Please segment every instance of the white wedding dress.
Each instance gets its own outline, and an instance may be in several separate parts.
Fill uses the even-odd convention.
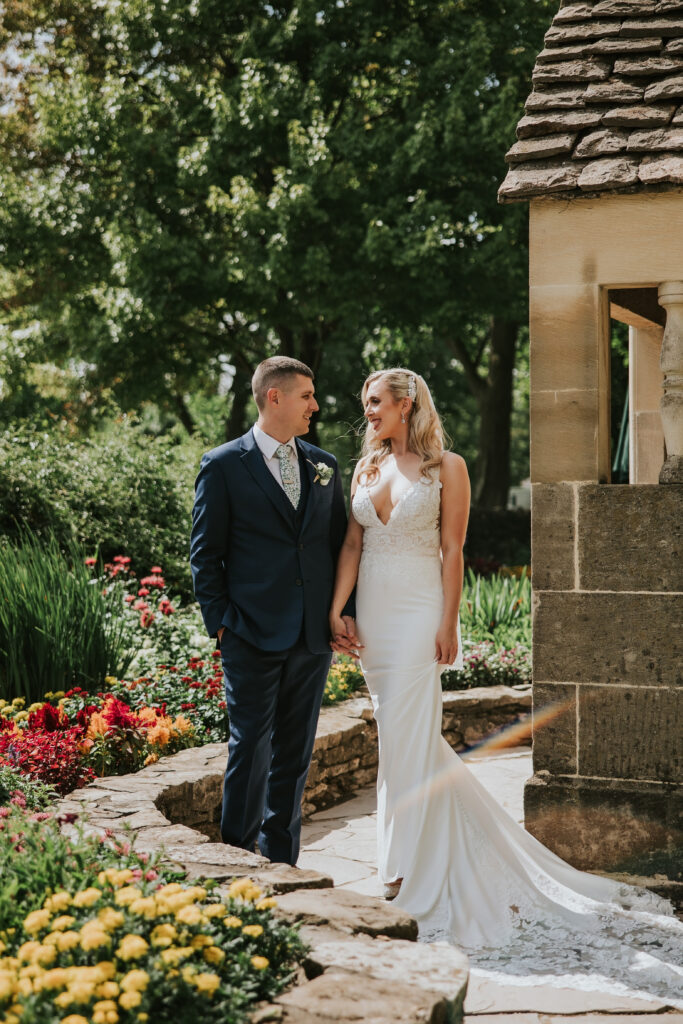
[[[670,904],[649,892],[571,868],[525,831],[487,792],[441,736],[442,708],[441,669],[435,662],[435,639],[443,608],[439,525],[441,484],[436,471],[432,480],[420,480],[403,495],[386,525],[379,519],[368,488],[359,485],[353,500],[353,515],[364,530],[356,597],[358,635],[364,645],[361,662],[373,702],[379,737],[377,830],[379,878],[385,883],[404,878],[396,903],[417,918],[423,940],[448,939],[469,951],[472,963],[497,973],[572,977],[573,987],[594,987],[595,971],[612,980],[617,991],[641,991],[683,1001],[683,926],[672,914]]]

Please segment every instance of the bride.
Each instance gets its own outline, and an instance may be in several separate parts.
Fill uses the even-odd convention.
[[[590,948],[616,968],[632,969],[634,951],[627,942],[637,933],[637,952],[655,958],[654,972],[668,989],[677,972],[668,953],[681,945],[683,926],[672,916],[670,904],[651,894],[571,867],[539,843],[498,805],[441,736],[442,698],[440,675],[446,666],[463,667],[458,615],[463,581],[463,549],[469,511],[470,487],[464,459],[444,449],[442,428],[427,385],[419,375],[401,368],[375,372],[363,383],[362,402],[367,423],[362,455],[353,476],[351,514],[338,566],[329,622],[336,650],[358,640],[362,668],[372,697],[379,738],[377,797],[378,871],[387,896],[418,919],[422,939],[446,938],[479,955],[477,963],[500,966],[502,959],[556,971],[585,963]],[[355,585],[358,635],[350,639],[341,612]]]

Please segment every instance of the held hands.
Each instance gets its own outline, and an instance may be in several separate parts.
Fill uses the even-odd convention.
[[[451,624],[442,624],[437,633],[435,643],[435,661],[440,665],[452,665],[456,660],[459,648],[457,632],[457,623]]]
[[[341,616],[331,613],[329,619],[331,639],[330,646],[335,653],[346,654],[357,660],[363,646],[358,638],[354,619],[350,616]]]

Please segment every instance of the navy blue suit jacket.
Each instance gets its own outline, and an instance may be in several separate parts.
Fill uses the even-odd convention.
[[[304,626],[305,643],[312,653],[330,653],[328,616],[338,555],[345,535],[347,518],[339,469],[333,455],[297,438],[300,463],[308,474],[308,497],[298,525],[287,496],[268,469],[252,431],[203,455],[196,483],[191,549],[191,566],[195,591],[209,635],[215,636],[222,625],[262,651],[286,650],[295,644]],[[326,486],[314,481],[318,461],[333,468],[333,477]],[[351,600],[344,613],[355,614]]]

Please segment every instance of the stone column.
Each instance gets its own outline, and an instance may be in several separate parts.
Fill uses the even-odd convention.
[[[683,483],[683,281],[662,283],[659,287],[659,303],[667,310],[667,320],[664,332],[660,362],[661,369],[664,374],[661,414],[666,450],[666,459],[659,475],[659,484],[674,483]]]
[[[662,377],[660,362],[663,329],[659,327],[646,328],[630,326],[629,331],[629,464],[629,483],[634,484],[657,484],[665,455],[661,421]]]

